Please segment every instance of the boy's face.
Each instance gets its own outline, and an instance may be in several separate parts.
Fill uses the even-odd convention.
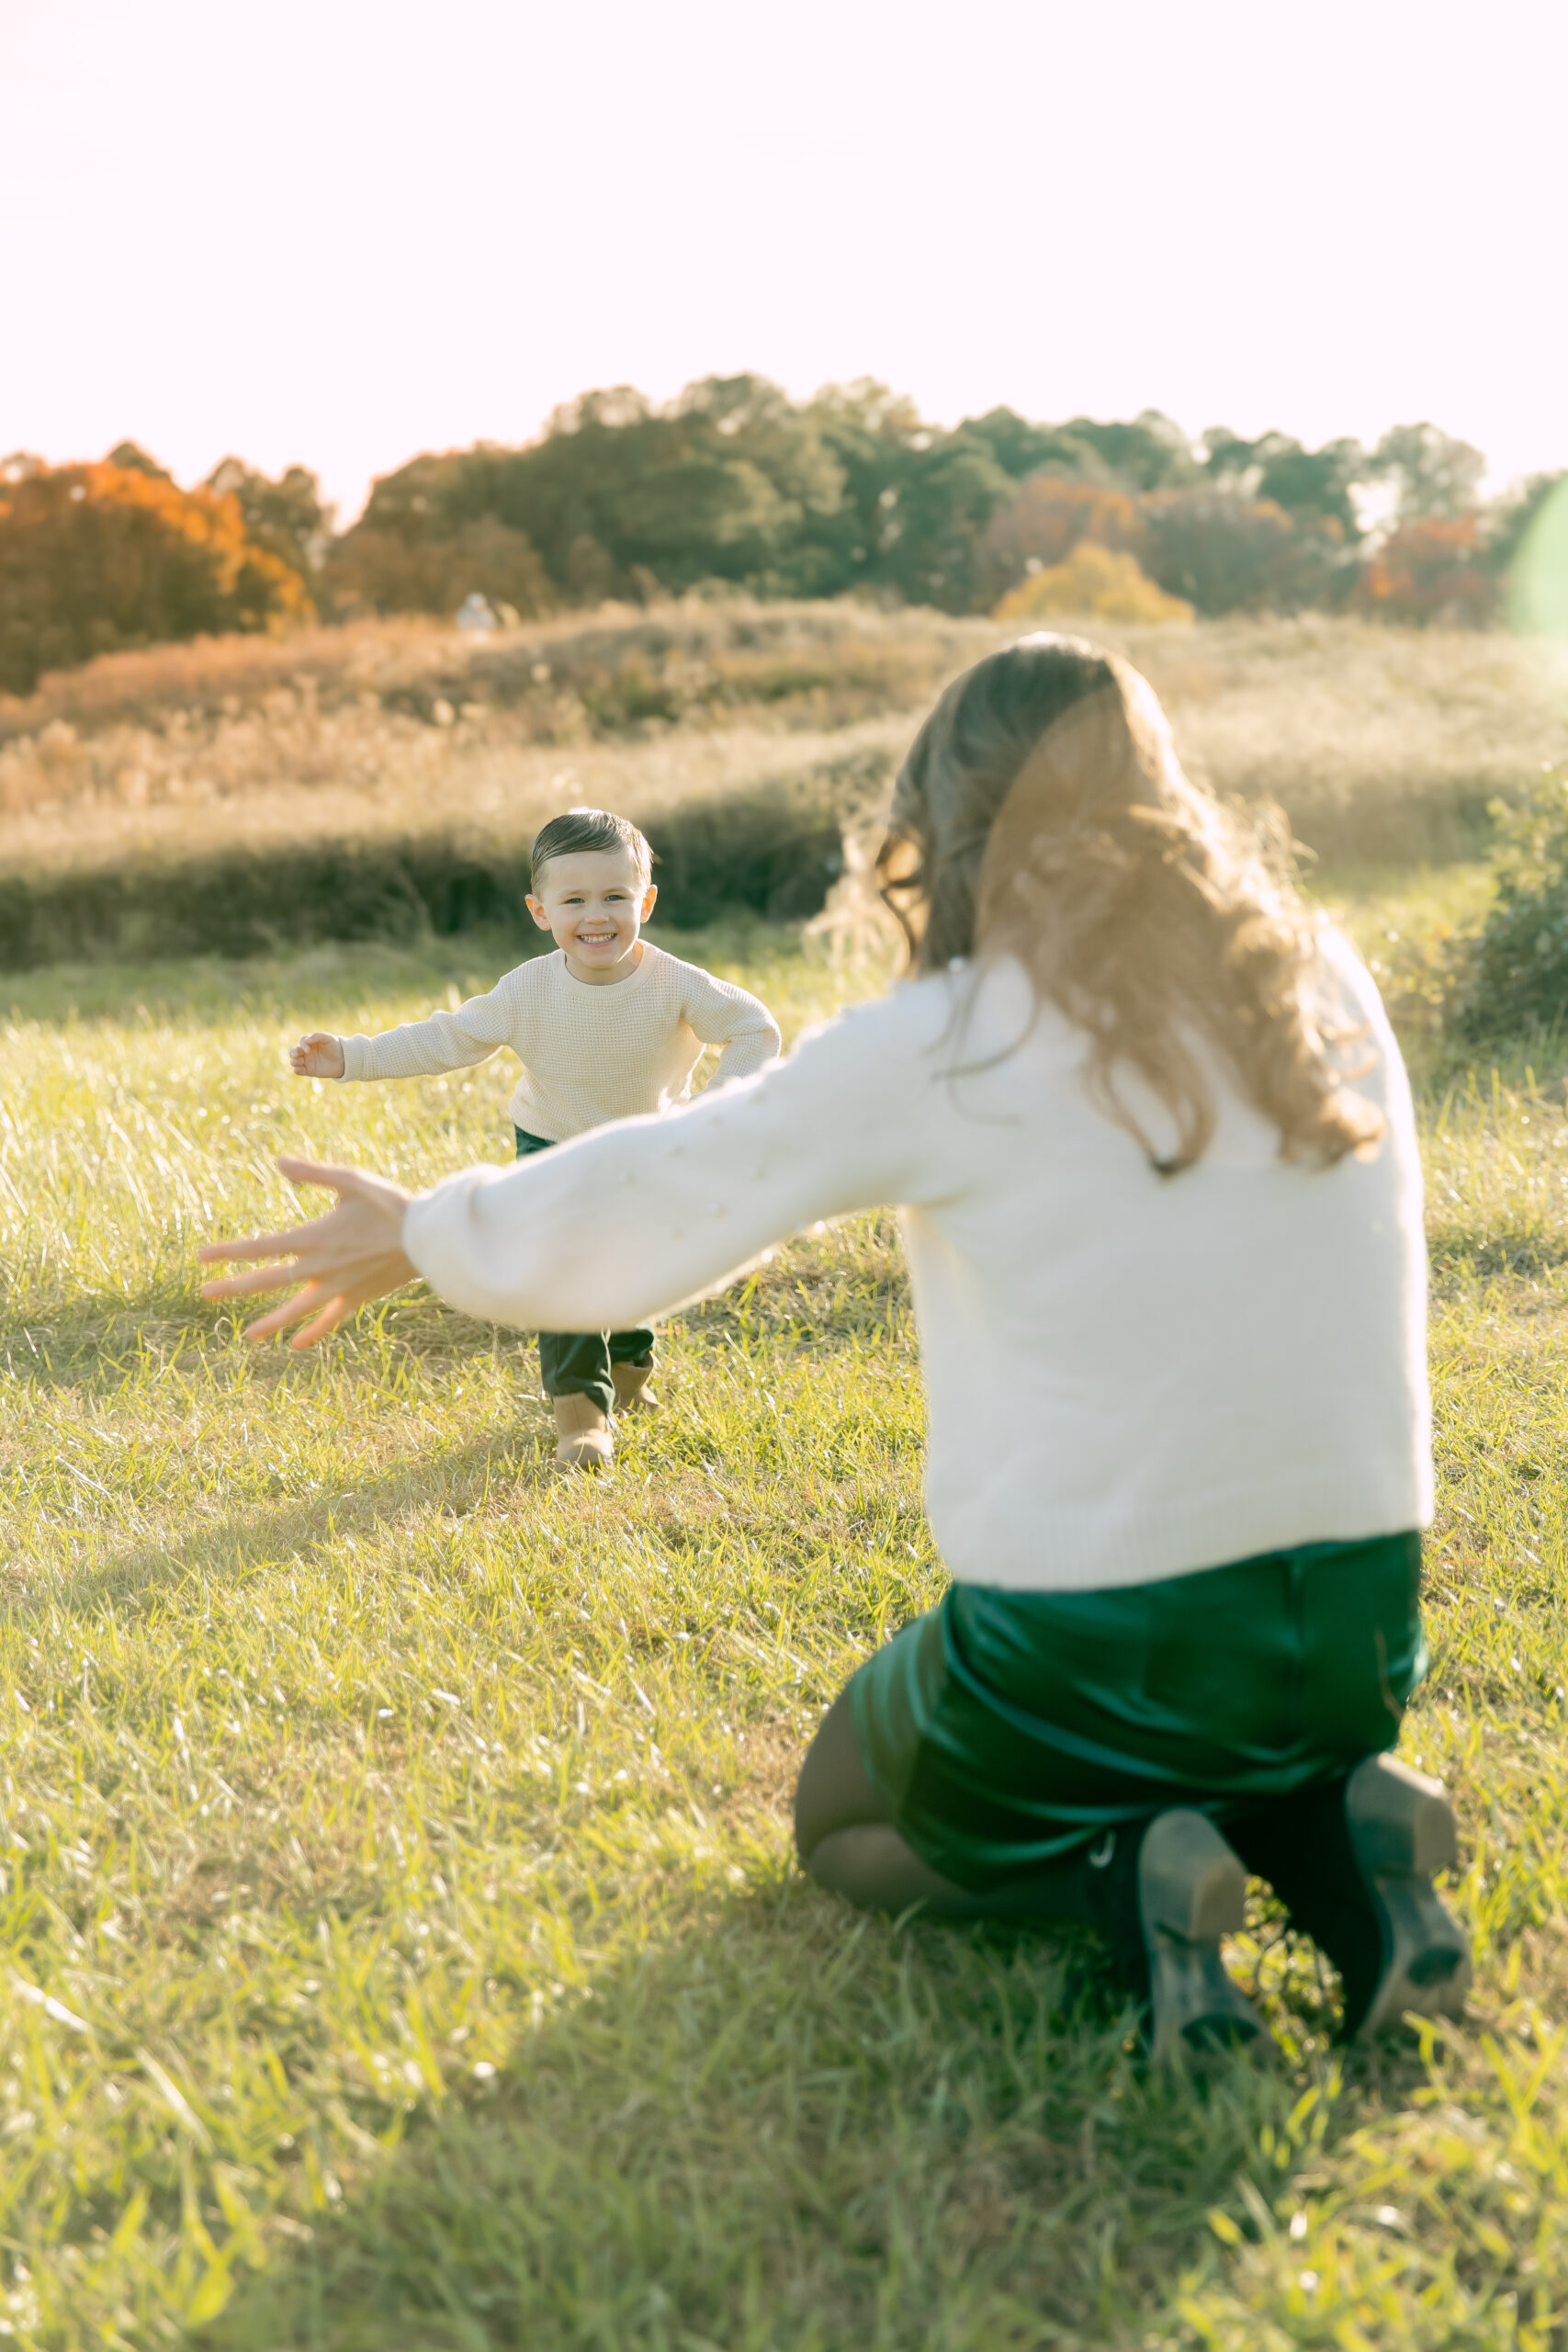
[[[566,956],[568,967],[580,978],[594,980],[624,978],[633,969],[640,929],[652,911],[657,894],[654,885],[643,882],[630,851],[619,850],[575,852],[549,859],[538,874],[536,889],[526,900],[537,926],[550,933]]]

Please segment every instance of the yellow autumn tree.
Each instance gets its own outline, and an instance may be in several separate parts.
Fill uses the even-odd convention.
[[[1010,621],[1071,616],[1132,622],[1157,623],[1191,621],[1194,608],[1183,599],[1168,594],[1147,577],[1133,553],[1084,539],[1061,562],[1037,570],[1002,597],[994,608],[995,618]]]

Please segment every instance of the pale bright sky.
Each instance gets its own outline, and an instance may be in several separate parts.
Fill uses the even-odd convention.
[[[758,370],[803,396],[826,380],[879,376],[944,424],[1002,401],[1041,420],[1164,408],[1192,432],[1214,423],[1319,439],[1428,417],[1484,448],[1495,481],[1568,463],[1568,283],[1562,165],[1568,12],[1558,0],[0,0],[0,445],[65,460],[137,438],[186,482],[231,451],[273,473],[296,459],[316,469],[349,520],[370,479],[422,449],[529,438],[556,403],[590,386],[631,382],[660,399],[700,374]]]

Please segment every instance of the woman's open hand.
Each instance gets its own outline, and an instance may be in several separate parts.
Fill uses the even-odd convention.
[[[401,1247],[403,1216],[411,1194],[386,1179],[353,1169],[325,1165],[285,1155],[276,1164],[293,1182],[332,1187],[338,1194],[337,1206],[316,1219],[284,1231],[205,1245],[197,1253],[200,1261],[288,1260],[249,1272],[209,1281],[203,1285],[203,1296],[214,1300],[255,1295],[303,1283],[295,1295],[246,1328],[246,1338],[258,1342],[309,1317],[290,1344],[297,1350],[308,1347],[333,1331],[364,1302],[391,1292],[414,1277],[415,1271]]]

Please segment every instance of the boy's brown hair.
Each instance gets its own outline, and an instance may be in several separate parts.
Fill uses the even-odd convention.
[[[536,889],[543,868],[550,859],[572,854],[626,851],[632,856],[645,888],[651,878],[653,856],[649,841],[630,820],[607,810],[579,807],[549,820],[534,840],[530,860],[532,886]]]

